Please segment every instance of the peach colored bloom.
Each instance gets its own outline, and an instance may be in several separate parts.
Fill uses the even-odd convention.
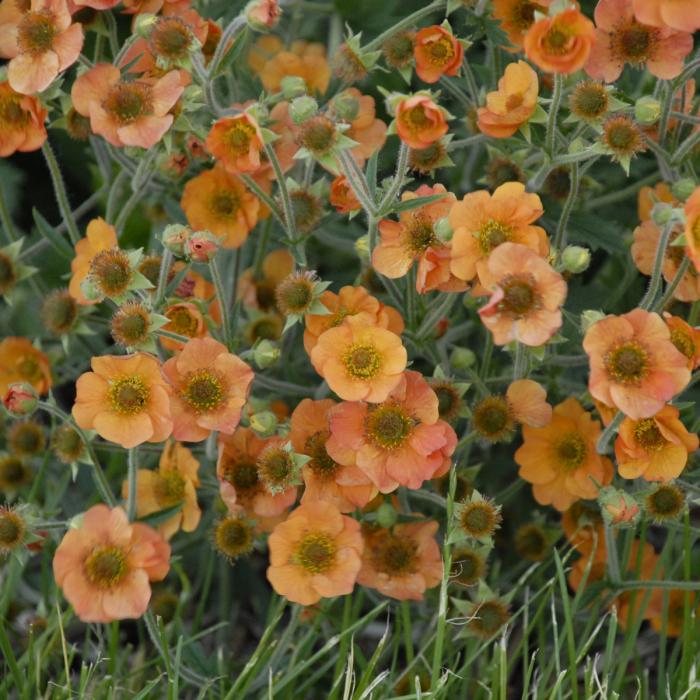
[[[593,397],[610,406],[615,406],[632,419],[648,418],[661,410],[670,399],[682,390],[690,380],[690,372],[687,367],[687,358],[672,344],[670,331],[659,315],[638,308],[620,316],[610,315],[592,325],[584,336],[583,347],[590,360],[589,390]]]
[[[654,630],[660,634],[664,632],[668,638],[677,638],[683,636],[685,627],[685,617],[686,597],[688,597],[690,615],[695,617],[690,620],[696,619],[700,611],[699,607],[700,603],[696,592],[680,590],[671,590],[668,595],[667,609],[664,614],[663,596],[661,599],[661,604],[656,606],[655,614],[650,618],[650,623]],[[691,630],[693,624],[691,621]]]
[[[329,202],[339,213],[346,214],[351,212],[360,210],[361,206],[348,182],[344,175],[338,175],[330,185]]]
[[[593,23],[577,9],[569,8],[551,17],[546,17],[534,23],[527,31],[523,43],[526,56],[542,70],[546,72],[564,74],[573,73],[583,68],[588,59],[595,41],[595,29]]]
[[[700,366],[700,328],[693,327],[680,318],[664,312],[663,316],[671,334],[671,341],[678,350],[687,358],[688,368],[692,371],[696,369]]]
[[[667,27],[685,32],[693,32],[700,29],[700,5],[694,0],[633,0],[633,7],[637,20],[656,27]]]
[[[26,152],[38,150],[47,138],[46,128],[44,124],[48,113],[37,98],[21,94],[13,90],[7,82],[0,82],[0,157],[8,157],[17,151]]]
[[[292,512],[285,522],[278,525],[269,537],[270,565],[267,571],[267,577],[276,592],[287,597],[290,601],[304,605],[315,604],[322,598],[348,594],[352,592],[362,562],[361,558],[364,546],[359,523],[351,518],[340,513],[333,505],[318,500],[300,506]]]
[[[464,52],[462,45],[453,34],[440,25],[434,25],[429,27],[425,27],[418,31],[414,38],[414,53],[416,73],[421,80],[428,83],[438,82],[441,76],[454,76],[458,74],[461,67]]]
[[[30,385],[40,394],[46,394],[52,385],[52,381],[49,360],[46,354],[35,348],[28,338],[9,336],[0,341],[0,396],[5,396],[10,385],[19,382],[24,382]]]
[[[530,346],[544,345],[558,330],[562,323],[561,307],[565,300],[567,292],[566,281],[546,261],[526,246],[513,243],[503,243],[490,255],[487,266],[481,273],[481,281],[485,288],[491,291],[491,297],[488,303],[479,310],[480,319],[492,333],[496,344],[503,345],[515,340]]]
[[[689,433],[679,418],[679,410],[673,406],[667,405],[652,417],[635,420],[626,417],[621,424],[615,443],[615,452],[620,476],[629,479],[642,478],[648,481],[657,481],[666,482],[679,477],[686,465],[690,453],[698,449],[699,442],[697,435]]]
[[[226,248],[238,248],[244,243],[257,222],[260,211],[260,200],[246,188],[240,179],[226,171],[222,164],[217,164],[213,169],[202,172],[186,183],[181,198],[181,206],[190,225],[196,230],[208,230],[222,238],[222,245]]]
[[[254,0],[254,2],[248,4],[246,17],[248,22],[257,28],[264,29],[271,29],[277,24],[281,11],[279,7],[278,0]]]
[[[650,276],[653,271],[656,252],[661,234],[659,228],[651,219],[647,219],[633,231],[634,241],[631,247],[631,252],[635,265],[641,273]],[[683,276],[673,294],[673,298],[686,302],[700,300],[700,278],[695,267],[691,266]],[[662,272],[664,279],[670,283],[674,278],[685,256],[686,248],[670,245],[665,250]],[[678,234],[683,231],[679,227]]]
[[[686,250],[697,271],[700,272],[700,187],[697,187],[687,201],[684,207],[686,218],[685,232],[686,244]]]
[[[450,271],[450,245],[440,241],[435,232],[434,225],[440,219],[447,216],[453,203],[457,200],[454,195],[446,191],[444,185],[438,184],[432,187],[422,184],[415,192],[405,191],[402,195],[402,201],[408,201],[421,197],[444,194],[443,198],[425,205],[400,213],[398,222],[388,219],[381,220],[379,224],[381,239],[372,254],[372,265],[379,272],[389,278],[403,277],[417,261],[418,265],[416,288],[421,293],[436,289],[443,291],[463,291],[467,288],[464,283],[453,276]]]
[[[60,73],[77,61],[84,39],[82,25],[72,23],[70,11],[66,0],[31,0],[27,4],[27,9],[15,15],[5,12],[0,14],[0,57],[10,59],[8,67],[8,81],[14,91],[24,94],[44,92]]]
[[[585,66],[586,72],[593,78],[610,83],[618,79],[626,63],[639,67],[646,67],[652,75],[664,79],[674,78],[682,72],[685,57],[693,50],[693,35],[685,31],[676,31],[666,27],[660,28],[641,23],[635,19],[632,0],[599,0],[594,15],[596,24],[595,37],[595,46]]]
[[[168,306],[162,313],[171,320],[161,328],[164,330],[190,338],[201,338],[208,334],[204,317],[196,304],[188,302],[182,302]],[[160,335],[159,339],[164,348],[174,352],[182,350],[186,343]]]
[[[488,93],[486,97],[486,106],[478,108],[478,127],[482,133],[497,138],[506,138],[511,136],[532,117],[536,109],[539,86],[537,74],[525,61],[520,60],[507,66],[503,75],[498,81],[498,90]]]
[[[223,344],[211,338],[190,339],[178,355],[166,361],[163,366],[163,373],[171,387],[171,409],[173,421],[173,437],[177,440],[196,442],[206,439],[213,430],[228,434],[232,434],[239,422],[254,376],[252,369],[236,356],[230,353]]]
[[[397,310],[390,306],[386,306],[374,297],[363,287],[356,287],[348,285],[341,288],[337,294],[329,290],[323,291],[318,300],[329,310],[330,314],[307,314],[304,318],[306,328],[304,334],[304,345],[306,352],[310,355],[321,334],[330,329],[339,326],[348,316],[362,315],[366,320],[368,324],[387,329],[393,333],[400,335],[404,329],[403,319]]]
[[[169,437],[174,423],[171,419],[169,393],[161,374],[159,360],[148,354],[140,352],[127,356],[112,356],[92,357],[91,362],[92,372],[83,373],[76,382],[76,397],[72,412],[75,421],[83,429],[94,430],[103,438],[129,449],[144,442],[161,442]]]
[[[302,471],[305,487],[301,502],[316,501],[324,501],[332,504],[342,512],[347,513],[363,507],[377,495],[378,491],[369,478],[357,467],[340,465],[327,453],[326,444],[330,436],[329,423],[329,412],[336,404],[335,400],[327,399],[316,401],[304,398],[292,413],[290,439],[296,453],[306,455],[312,459],[304,465]]]
[[[361,315],[347,317],[343,323],[322,333],[310,354],[311,362],[315,369],[326,381],[331,389],[342,399],[349,401],[365,400],[375,403],[382,402],[399,383],[407,362],[407,354],[399,336],[386,329],[372,325]]]
[[[540,198],[535,194],[525,192],[525,185],[519,182],[508,182],[498,186],[492,195],[485,190],[469,193],[453,205],[449,214],[449,222],[453,230],[451,271],[456,277],[469,282],[486,269],[488,256],[499,246],[506,242],[523,244],[544,258],[549,252],[549,244],[545,230],[532,224],[544,213]]]
[[[523,426],[523,444],[515,453],[514,458],[519,467],[519,476],[532,484],[534,498],[542,505],[552,505],[560,511],[565,511],[580,498],[591,499],[597,497],[598,489],[592,479],[603,485],[610,483],[613,473],[613,465],[609,459],[598,454],[596,450],[596,442],[601,432],[600,423],[592,418],[590,413],[586,412],[578,401],[572,397],[554,407],[551,421],[546,427],[536,428]]]
[[[526,33],[535,21],[535,11],[545,15],[552,0],[493,0],[493,17],[500,22],[501,27],[506,33],[510,42],[514,47],[521,47]],[[516,51],[518,48],[513,48],[508,50]]]
[[[117,235],[114,227],[99,217],[90,221],[86,230],[86,237],[78,241],[75,245],[76,256],[71,262],[72,273],[69,285],[69,293],[80,305],[90,305],[98,303],[98,299],[88,300],[83,293],[82,284],[88,277],[93,259],[101,252],[118,247]]]
[[[438,528],[438,522],[430,520],[395,525],[392,530],[381,528],[366,527],[363,532],[365,539],[365,548],[362,560],[362,566],[357,579],[360,584],[377,590],[387,596],[400,600],[423,600],[425,591],[438,585],[443,577],[443,565],[440,549],[435,539]]]
[[[216,158],[228,172],[235,174],[252,172],[260,167],[261,162],[260,155],[263,148],[263,137],[259,126],[255,119],[247,113],[243,112],[232,117],[224,117],[216,121],[211,128],[206,138],[205,145],[210,154]]]
[[[185,532],[193,532],[200,522],[201,512],[197,501],[196,488],[200,483],[197,473],[200,465],[190,450],[180,443],[169,441],[165,446],[160,458],[158,470],[144,469],[137,469],[136,497],[137,517],[142,518],[153,513],[181,504],[181,509],[169,518],[157,525],[156,529],[166,539],[170,539],[180,528]],[[128,480],[122,483],[122,497],[128,498]]]
[[[256,278],[255,271],[251,268],[243,272],[238,287],[238,298],[242,300],[246,307],[259,310],[268,311],[276,309],[276,290],[278,285],[294,271],[294,260],[288,249],[284,248],[271,251],[265,257],[262,264],[261,274]]]
[[[108,142],[117,147],[136,146],[148,149],[158,143],[173,123],[174,117],[170,112],[184,90],[178,70],[170,71],[157,80],[123,80],[118,68],[110,64],[100,63],[77,78],[71,90],[73,105],[77,112],[90,119],[90,125],[93,132],[104,137]]]
[[[436,142],[447,133],[448,129],[445,112],[430,96],[418,93],[401,100],[396,107],[396,128],[399,138],[409,147],[415,149],[424,149]]]
[[[238,427],[232,435],[219,435],[218,444],[217,477],[220,483],[221,498],[229,509],[242,508],[251,515],[264,520],[282,515],[296,500],[297,487],[271,492],[262,479],[259,467],[259,461],[262,454],[273,442],[269,439],[259,438],[250,428]]]
[[[439,419],[438,398],[427,382],[417,371],[406,371],[398,384],[380,404],[371,406],[363,402],[343,402],[330,411],[330,437],[326,444],[329,455],[338,463],[357,467],[367,475],[382,493],[390,493],[400,485],[416,490],[425,481],[445,473],[449,467],[457,442],[456,434],[449,424]]]
[[[150,582],[163,580],[169,571],[170,546],[156,531],[144,524],[129,522],[123,508],[110,508],[101,504],[92,507],[84,515],[80,527],[68,530],[55,552],[53,563],[53,571],[56,582],[80,619],[85,622],[110,622],[115,620],[140,618],[146,611],[151,597]]]

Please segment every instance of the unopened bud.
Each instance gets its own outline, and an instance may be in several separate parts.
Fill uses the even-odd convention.
[[[666,203],[661,202],[657,202],[652,209],[652,219],[657,226],[664,226],[670,222],[673,215],[673,207]]]
[[[208,263],[215,257],[220,245],[220,239],[211,232],[205,230],[192,233],[186,240],[184,244],[184,253],[187,258],[196,262]]]
[[[3,399],[3,404],[8,413],[13,417],[21,417],[30,415],[36,410],[38,403],[38,395],[34,388],[28,383],[21,382],[10,384],[6,393]]]
[[[394,507],[390,503],[384,502],[379,507],[376,512],[377,522],[382,528],[390,528],[397,522],[397,513]]]
[[[339,94],[332,102],[333,111],[342,121],[353,122],[358,116],[360,109],[359,99],[351,93],[346,91]]]
[[[561,259],[565,270],[571,273],[576,274],[582,273],[589,267],[591,259],[590,251],[586,248],[572,245],[565,248],[562,253]]]
[[[597,322],[605,318],[607,316],[603,312],[595,310],[586,310],[581,313],[581,328],[584,335],[589,329],[593,325]]]
[[[635,104],[635,117],[638,122],[643,125],[651,125],[657,122],[661,115],[661,103],[656,99],[650,96],[644,96],[637,100]]]
[[[275,27],[279,19],[280,11],[278,0],[253,0],[245,7],[245,14],[247,22],[250,28],[257,31],[266,31]]]
[[[191,231],[188,227],[180,224],[171,224],[165,228],[161,236],[161,240],[164,247],[178,257],[184,256],[184,245],[190,235]]]
[[[144,13],[140,14],[137,14],[134,21],[134,33],[143,38],[149,38],[151,32],[158,20],[157,15],[150,13]]]
[[[280,356],[280,350],[278,346],[267,339],[263,339],[257,344],[253,350],[253,358],[256,365],[261,369],[267,368],[276,364]]]
[[[302,123],[316,114],[318,110],[318,104],[314,98],[307,96],[301,96],[296,98],[291,102],[290,109],[290,114],[293,120],[297,125]]]
[[[598,497],[598,501],[601,507],[603,517],[606,523],[610,525],[623,526],[630,526],[635,524],[640,518],[640,507],[636,500],[629,494],[624,491],[610,487],[602,488]]]
[[[261,411],[251,416],[250,421],[250,426],[253,431],[261,437],[268,437],[274,434],[277,428],[277,418],[272,411]]]
[[[695,190],[697,185],[691,178],[684,178],[679,180],[672,185],[672,192],[677,199],[684,202],[690,197]]]
[[[285,76],[280,82],[280,91],[286,100],[292,100],[295,98],[305,95],[307,91],[305,80],[298,76]]]
[[[445,243],[451,241],[453,234],[453,230],[449,222],[448,217],[442,217],[435,222],[433,229],[435,234],[439,240]]]
[[[453,350],[450,356],[450,365],[457,370],[463,370],[472,367],[476,361],[476,356],[474,352],[467,348],[460,348],[458,347]]]
[[[354,246],[359,258],[365,263],[369,262],[370,257],[369,240],[369,235],[364,235],[355,240]]]

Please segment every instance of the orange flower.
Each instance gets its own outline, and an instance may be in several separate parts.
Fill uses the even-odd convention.
[[[507,65],[503,76],[499,79],[498,90],[488,93],[486,99],[486,106],[478,109],[478,126],[481,132],[496,138],[506,138],[511,136],[532,117],[536,109],[539,86],[536,72],[523,60]]]
[[[0,42],[0,57],[11,59],[8,68],[9,85],[17,92],[27,94],[42,92],[55,80],[58,74],[76,62],[82,48],[84,38],[81,24],[72,24],[70,9],[66,0],[31,0],[27,4],[27,9],[16,14],[7,12],[0,15],[0,35],[5,36]]]
[[[414,37],[414,53],[416,72],[419,78],[425,82],[430,83],[438,82],[441,76],[454,76],[458,74],[462,63],[464,51],[462,45],[453,34],[443,27],[438,25],[422,28]]]
[[[170,71],[157,80],[123,80],[118,67],[104,63],[96,65],[77,78],[71,90],[73,105],[77,112],[90,118],[90,125],[93,132],[104,137],[108,142],[117,147],[136,146],[148,149],[158,143],[173,123],[174,117],[169,113],[183,92],[180,74],[177,70]]]
[[[679,477],[687,463],[689,453],[698,449],[699,443],[697,435],[689,433],[679,418],[679,410],[673,406],[667,405],[652,417],[635,420],[626,417],[621,424],[615,443],[615,453],[620,475],[628,479],[643,478],[647,481],[657,481],[666,482]]]
[[[244,112],[232,117],[224,117],[215,122],[208,133],[205,143],[207,149],[223,166],[227,171],[234,174],[251,172],[259,168],[261,163],[260,156],[263,146],[263,136],[259,126],[255,119],[249,113]]]
[[[686,244],[686,250],[697,271],[700,272],[700,187],[697,187],[687,201],[684,207],[686,218],[685,232]]]
[[[115,620],[140,618],[146,611],[151,597],[150,582],[163,580],[169,571],[170,546],[156,531],[144,524],[129,522],[123,508],[109,508],[102,504],[91,507],[84,515],[80,527],[69,529],[56,550],[53,561],[53,571],[56,582],[80,619],[85,622],[110,622]]]
[[[381,149],[386,140],[387,125],[380,119],[376,118],[376,109],[374,97],[365,95],[355,88],[348,88],[335,97],[332,104],[334,114],[339,121],[349,123],[350,127],[343,134],[359,144],[351,148],[350,153],[361,168],[367,159],[371,157],[375,151]],[[337,107],[339,104],[344,106],[343,114],[338,113]],[[349,112],[353,116],[346,116]]]
[[[449,222],[453,230],[451,271],[458,278],[469,282],[486,269],[486,260],[493,250],[505,242],[523,244],[544,258],[550,249],[546,233],[542,227],[531,225],[544,213],[540,198],[535,194],[525,192],[525,186],[519,182],[508,182],[496,188],[491,196],[485,189],[466,195],[452,206],[449,215]]]
[[[596,442],[601,432],[600,423],[592,418],[573,396],[554,407],[551,423],[541,428],[523,426],[523,444],[515,453],[514,458],[519,467],[519,476],[533,485],[533,494],[538,503],[552,506],[561,511],[567,510],[580,498],[590,499],[597,497],[598,489],[592,479],[604,486],[612,480],[613,466],[609,459],[598,454],[596,450]]]
[[[286,100],[276,104],[270,111],[268,128],[277,135],[277,139],[270,144],[276,155],[282,172],[285,173],[295,165],[294,157],[298,149],[297,139],[299,128],[292,119],[289,110],[289,104]],[[275,180],[275,175],[266,154],[261,152],[261,164],[254,174],[255,179]],[[264,183],[259,182],[262,187]]]
[[[244,271],[238,284],[238,296],[246,307],[266,311],[276,309],[276,287],[294,271],[294,259],[287,248],[272,251],[264,258],[260,277],[256,279],[252,268]]]
[[[272,493],[261,478],[258,465],[261,454],[271,443],[271,439],[260,439],[250,428],[238,427],[232,435],[220,435],[218,442],[219,448],[217,464],[217,474],[220,484],[221,498],[230,510],[241,508],[263,520],[279,516],[295,502],[298,488],[294,487]]]
[[[254,72],[258,74],[266,91],[272,93],[279,91],[282,78],[289,76],[295,76],[303,78],[309,92],[322,94],[326,92],[330,80],[331,72],[326,57],[326,49],[323,44],[296,40],[287,51],[280,38],[272,35],[259,37],[248,56],[248,64]]]
[[[650,620],[651,625],[656,632],[660,634],[664,631],[667,637],[676,638],[684,635],[686,596],[689,600],[689,610],[692,620],[697,620],[700,602],[695,592],[679,590],[673,590],[669,592],[666,613],[664,614],[663,596],[656,612]],[[691,628],[697,623],[691,622]]]
[[[94,430],[103,438],[129,449],[144,442],[161,442],[169,437],[174,423],[171,419],[169,393],[160,371],[160,365],[155,357],[141,352],[127,356],[111,356],[93,357],[91,361],[92,372],[83,373],[77,380],[76,389],[77,393],[72,413],[77,424],[83,429]]]
[[[224,248],[237,248],[242,245],[257,222],[260,211],[260,200],[246,188],[240,179],[228,173],[220,163],[212,169],[201,173],[187,182],[183,190],[181,206],[191,227],[196,230],[208,230],[222,238]]]
[[[323,598],[352,593],[362,562],[361,558],[364,546],[359,523],[351,518],[342,514],[332,505],[318,500],[300,506],[292,512],[285,522],[278,525],[269,537],[270,565],[267,571],[267,577],[276,592],[287,597],[290,601],[304,605],[311,605]]]
[[[439,419],[437,396],[425,379],[418,372],[406,371],[398,384],[379,405],[371,406],[363,402],[343,402],[330,411],[330,437],[326,445],[329,455],[338,463],[357,467],[367,475],[382,493],[390,493],[400,485],[417,490],[425,480],[443,475],[449,468],[451,456],[457,445],[456,434],[449,424]]]
[[[158,470],[140,469],[137,472],[136,493],[137,517],[142,518],[153,513],[181,504],[181,509],[169,518],[159,524],[156,528],[165,539],[169,539],[180,529],[186,532],[193,532],[197,527],[202,515],[197,501],[196,488],[200,484],[198,476],[199,462],[193,457],[192,452],[180,443],[168,441],[160,457]],[[128,498],[128,481],[124,480],[122,487],[123,498]]]
[[[207,333],[207,329],[203,315],[199,309],[195,304],[187,302],[183,302],[168,306],[163,312],[163,315],[170,319],[169,323],[163,326],[163,330],[169,331],[190,338],[199,338],[204,337]],[[167,349],[174,352],[180,351],[186,343],[163,336],[159,338],[162,345]]]
[[[649,218],[634,230],[634,241],[631,247],[632,257],[636,266],[641,273],[650,276],[653,272],[656,253],[661,235],[659,227]],[[697,271],[694,267],[690,267],[683,276],[673,294],[674,298],[684,302],[700,300],[700,278]],[[664,279],[670,283],[674,278],[685,256],[685,248],[678,246],[669,245],[665,250],[662,271]]]
[[[233,433],[240,420],[242,409],[247,400],[248,394],[254,375],[250,367],[236,356],[228,352],[223,344],[211,338],[190,339],[178,355],[165,361],[162,372],[171,386],[171,407],[173,422],[173,437],[177,440],[196,442],[206,439],[213,430],[228,434]]]
[[[553,0],[493,0],[493,17],[500,21],[501,27],[506,33],[510,42],[516,47],[522,47],[525,35],[535,20],[535,12],[547,15],[547,9]]]
[[[637,20],[656,27],[668,27],[685,32],[693,32],[700,28],[700,5],[694,0],[633,0],[633,7]]]
[[[386,329],[371,325],[362,315],[347,318],[343,323],[322,333],[310,354],[311,362],[315,369],[326,381],[331,389],[342,399],[349,401],[365,400],[375,403],[382,402],[399,383],[407,362],[407,354],[399,336]]]
[[[567,286],[562,276],[558,273],[542,258],[526,246],[513,243],[503,243],[489,257],[487,268],[481,272],[481,282],[487,289],[492,290],[489,302],[479,310],[480,319],[492,333],[496,344],[503,345],[515,340],[529,346],[541,346],[555,334],[562,324],[561,307],[567,295]]]
[[[604,543],[604,535],[603,520],[597,505],[578,499],[570,508],[563,512],[561,521],[563,532],[573,548],[583,554],[589,553],[598,547],[600,543]]]
[[[399,138],[409,147],[415,149],[424,149],[437,141],[447,133],[448,129],[445,111],[436,104],[430,96],[419,93],[400,100],[396,108],[396,128]]]
[[[585,66],[585,70],[591,77],[610,83],[618,79],[626,62],[638,68],[645,66],[653,76],[664,79],[671,79],[682,73],[684,60],[693,48],[693,38],[691,33],[665,28],[658,28],[640,22],[635,19],[632,0],[599,0],[594,15],[597,27],[595,31],[595,49],[591,54]]]
[[[317,401],[303,399],[292,413],[290,438],[295,452],[312,458],[303,467],[302,472],[305,485],[305,490],[301,500],[302,504],[311,501],[324,501],[333,505],[341,512],[346,513],[363,507],[377,495],[378,491],[369,478],[357,467],[340,465],[328,455],[326,444],[330,436],[329,423],[329,412],[336,405],[335,401],[328,399]]]
[[[362,567],[357,578],[358,583],[375,589],[387,596],[400,600],[423,600],[425,591],[436,586],[441,582],[443,574],[443,562],[435,536],[438,530],[438,522],[430,520],[396,525],[392,530],[368,527],[364,530],[365,548],[362,560]]]
[[[664,312],[663,316],[671,334],[671,341],[678,350],[687,358],[689,370],[693,371],[700,366],[700,328],[694,328],[680,318]]]
[[[71,262],[72,274],[69,285],[69,293],[80,305],[87,305],[96,304],[98,300],[88,300],[83,293],[81,285],[88,277],[93,259],[102,251],[110,250],[118,246],[117,236],[115,228],[99,217],[90,221],[86,230],[86,237],[78,241],[75,245],[76,256]]]
[[[332,182],[330,187],[329,202],[339,213],[346,214],[351,212],[360,210],[361,206],[348,182],[344,175],[338,175]]]
[[[595,40],[595,29],[593,23],[577,9],[571,8],[550,17],[544,18],[534,23],[527,32],[524,39],[524,49],[528,58],[542,70],[547,72],[565,74],[573,73],[581,69],[588,59]]]
[[[444,291],[464,291],[467,286],[450,273],[450,246],[440,241],[435,232],[434,225],[440,219],[447,216],[453,203],[456,199],[452,193],[448,193],[443,185],[439,184],[434,186],[422,185],[414,192],[405,191],[402,195],[402,201],[409,201],[421,197],[444,194],[443,198],[425,205],[401,213],[399,222],[388,219],[381,220],[379,224],[381,240],[372,253],[372,265],[380,273],[390,278],[397,278],[406,274],[417,260],[418,264],[416,287],[421,294],[434,289]]]
[[[641,187],[638,193],[638,214],[639,218],[642,223],[651,219],[653,207],[657,202],[668,203],[677,206],[678,202],[673,194],[670,186],[664,182],[659,182],[653,186],[645,186]]]
[[[34,151],[40,148],[48,136],[44,124],[48,113],[37,98],[20,94],[14,91],[7,82],[0,82],[0,157],[8,157],[17,151],[24,152]]]
[[[589,390],[593,397],[609,406],[615,406],[632,419],[648,418],[661,410],[667,402],[687,385],[690,379],[690,372],[687,367],[687,358],[672,344],[670,331],[659,315],[638,308],[621,316],[610,315],[592,325],[587,332],[583,341],[583,347],[590,359]]]
[[[20,337],[5,337],[0,343],[0,396],[5,396],[10,385],[17,382],[25,382],[29,384],[40,394],[46,394],[52,385],[50,366],[48,357],[42,352],[34,347],[28,338]]]
[[[310,355],[322,333],[343,323],[346,318],[350,316],[360,315],[365,318],[368,324],[387,329],[393,333],[400,335],[404,329],[403,319],[397,310],[380,302],[363,287],[356,287],[348,285],[341,288],[337,294],[329,290],[324,291],[318,299],[328,310],[330,314],[307,314],[304,318],[306,328],[304,334],[304,345],[306,352]]]

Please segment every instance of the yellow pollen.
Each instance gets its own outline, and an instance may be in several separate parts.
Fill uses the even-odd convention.
[[[256,131],[254,127],[250,124],[241,120],[237,120],[234,124],[231,125],[225,133],[225,142],[235,156],[240,157],[247,155],[249,152],[251,142],[255,135]]]
[[[638,420],[635,424],[633,433],[635,442],[647,452],[658,452],[668,443],[662,434],[656,422],[653,418]]]
[[[382,365],[382,356],[374,345],[359,343],[355,343],[348,348],[343,355],[342,362],[346,369],[348,376],[354,379],[363,380],[373,379],[379,372]]]
[[[373,564],[375,569],[390,576],[400,576],[416,572],[417,545],[412,540],[398,537],[392,534],[377,539],[371,554]]]
[[[333,566],[335,562],[337,548],[334,540],[327,534],[323,532],[310,532],[304,536],[297,546],[292,558],[293,563],[297,564],[309,573],[313,574],[324,573],[330,570]]]
[[[167,310],[164,315],[171,320],[168,325],[168,329],[176,333],[189,337],[195,337],[198,327],[198,320],[195,316],[187,307],[177,306]]]
[[[483,254],[488,255],[494,249],[501,244],[510,240],[513,233],[512,227],[501,222],[490,219],[481,227],[478,233],[479,244]]]
[[[184,498],[185,492],[185,480],[183,476],[175,470],[171,469],[159,473],[154,488],[155,495],[158,502],[161,506],[166,507],[171,506],[179,502]]]
[[[315,433],[307,439],[304,448],[304,453],[311,458],[307,465],[312,472],[318,477],[325,479],[330,479],[334,477],[340,467],[328,454],[326,447],[326,443],[331,433],[327,430],[323,430]]]
[[[408,246],[411,252],[415,255],[419,255],[434,243],[435,239],[435,235],[432,221],[427,217],[421,214],[414,214],[407,227],[408,241]]]
[[[114,546],[95,548],[85,561],[85,574],[91,583],[102,589],[111,589],[120,583],[128,572],[126,554],[121,548]]]
[[[131,124],[140,117],[151,111],[152,105],[152,89],[144,83],[120,81],[110,89],[102,104],[103,109],[121,126]]]
[[[658,30],[634,22],[629,26],[620,30],[613,35],[613,53],[624,61],[631,63],[640,63],[650,59],[655,52],[658,38]]]
[[[121,415],[134,415],[143,411],[147,404],[150,392],[149,388],[141,376],[136,375],[134,376],[125,376],[112,381],[110,384],[108,393],[111,406],[114,411]]]
[[[380,448],[387,450],[393,450],[405,444],[413,430],[415,423],[399,406],[383,405],[369,411],[366,421],[366,432],[369,439]]]
[[[570,33],[567,28],[562,27],[555,23],[547,33],[544,38],[543,41],[544,46],[549,53],[557,55],[562,55],[566,53],[569,47],[570,37]]]
[[[430,122],[422,105],[416,105],[416,106],[402,113],[400,117],[403,124],[412,132],[417,132],[429,126]]]
[[[236,218],[240,207],[240,199],[234,191],[224,189],[214,190],[209,201],[209,210],[217,219],[232,219]]]
[[[588,449],[584,439],[579,433],[571,432],[563,435],[556,445],[555,450],[559,465],[566,471],[572,471],[581,466],[587,456]]]
[[[649,354],[644,348],[634,341],[629,341],[620,345],[607,353],[604,359],[604,365],[609,377],[622,384],[629,385],[637,385],[645,378],[649,371]]]
[[[28,12],[17,25],[17,43],[22,51],[36,56],[52,49],[55,37],[58,33],[54,14],[47,9],[35,12]]]
[[[670,338],[675,347],[686,357],[691,360],[694,356],[696,351],[696,345],[692,338],[688,333],[678,329],[671,330]]]
[[[449,38],[444,36],[439,39],[431,43],[427,48],[430,62],[434,65],[441,66],[448,64],[454,57],[455,53],[452,43]]]
[[[206,369],[200,369],[189,374],[181,392],[182,399],[197,413],[207,413],[219,409],[225,400],[225,388],[222,380],[214,371]]]

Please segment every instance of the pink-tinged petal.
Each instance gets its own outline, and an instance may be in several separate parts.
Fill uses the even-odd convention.
[[[3,23],[0,26],[0,58],[12,59],[19,54],[19,47],[17,41],[17,24]]]
[[[357,402],[344,402],[332,408],[329,418],[330,431],[334,440],[344,447],[359,450],[364,443],[364,427],[367,414],[367,408],[365,404]]]
[[[8,79],[11,87],[17,92],[24,94],[32,94],[41,92],[47,88],[57,76],[59,69],[59,60],[57,54],[52,51],[32,56],[28,54],[20,54],[10,61],[8,69]]]
[[[81,24],[73,24],[67,30],[56,37],[53,44],[53,49],[58,56],[59,62],[59,71],[63,71],[77,61],[83,45],[84,36]]]
[[[653,58],[647,61],[647,68],[651,74],[659,78],[668,80],[676,77],[682,72],[684,65],[684,60],[693,49],[693,35],[685,32],[674,32],[660,42]]]
[[[634,19],[634,11],[631,0],[599,0],[594,12],[595,25],[599,28],[611,32],[615,30],[618,25],[631,23]],[[597,51],[598,45],[596,36],[596,42],[595,46]]]
[[[626,415],[635,420],[651,417],[656,413],[662,409],[665,404],[665,400],[660,399],[647,395],[639,390],[615,384],[610,386],[610,395],[615,405]]]
[[[113,620],[140,618],[146,611],[151,595],[151,589],[146,571],[138,569],[129,573],[121,585],[112,590],[105,591],[102,600],[103,611]]]
[[[672,28],[680,31],[693,32],[700,29],[700,5],[694,0],[691,2],[680,2],[677,0],[658,0],[659,7],[663,23]]]
[[[157,81],[153,88],[152,97],[152,105],[153,113],[157,116],[163,116],[173,107],[183,92],[184,88],[181,82],[179,71],[171,71]]]
[[[91,116],[91,105],[99,105],[110,87],[120,79],[120,70],[111,64],[98,64],[80,76],[75,81],[71,90],[71,97],[75,110],[84,116]]]
[[[611,35],[596,29],[595,50],[591,52],[590,56],[584,67],[584,69],[589,76],[597,80],[601,80],[607,83],[611,83],[618,79],[621,74],[624,67],[624,61],[613,52]]]
[[[161,117],[153,116],[147,116],[140,118],[133,123],[127,126],[117,128],[117,133],[124,145],[131,146],[138,146],[147,149],[152,147],[159,142],[162,137],[168,130],[172,124],[174,119],[173,115],[169,114]]]

